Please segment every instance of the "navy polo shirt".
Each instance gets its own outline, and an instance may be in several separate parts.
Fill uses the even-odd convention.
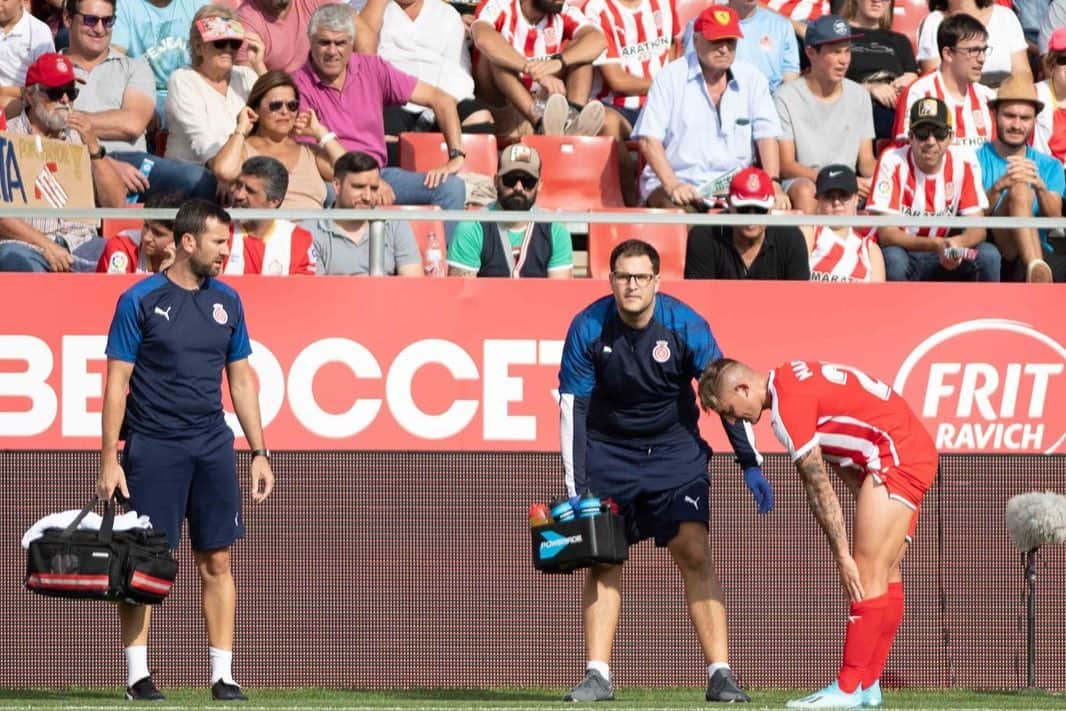
[[[124,292],[118,302],[108,335],[106,356],[134,364],[126,405],[124,429],[158,438],[182,438],[207,432],[224,424],[221,390],[222,375],[226,364],[249,357],[251,350],[242,304],[236,292],[224,283],[208,278],[198,290],[187,290],[172,282],[163,272],[147,278]]]

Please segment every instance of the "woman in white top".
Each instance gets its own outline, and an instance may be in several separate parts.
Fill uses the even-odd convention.
[[[1032,146],[1037,150],[1049,154],[1066,165],[1066,26],[1056,30],[1051,36],[1048,47],[1048,51],[1043,58],[1045,80],[1036,85],[1038,99],[1043,103],[1044,107],[1037,117]]]
[[[982,72],[981,83],[994,88],[1010,75],[1028,78],[1032,82],[1032,75],[1027,57],[1027,45],[1020,22],[1011,10],[990,0],[930,0],[930,13],[920,26],[917,57],[921,73],[925,74],[938,69],[940,62],[940,54],[937,44],[937,31],[943,19],[954,14],[964,13],[973,16],[983,24],[988,32],[988,48]]]
[[[244,106],[251,89],[259,75],[265,72],[262,48],[257,39],[245,37],[243,29],[232,10],[221,5],[206,5],[197,12],[190,28],[189,47],[193,65],[176,70],[169,79],[166,109],[169,130],[166,157],[208,165],[236,128],[236,117]],[[249,66],[237,66],[234,60],[245,41],[248,45]]]

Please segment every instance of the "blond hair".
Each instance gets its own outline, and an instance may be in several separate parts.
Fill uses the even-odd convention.
[[[722,391],[726,385],[726,374],[735,367],[740,367],[744,365],[733,359],[723,357],[711,362],[704,370],[700,377],[698,384],[698,393],[701,405],[705,411],[711,411],[721,414],[723,407],[720,397]]]
[[[237,17],[236,13],[230,8],[222,5],[214,4],[202,6],[195,14],[189,28],[189,51],[191,59],[191,65],[196,68],[203,60],[202,47],[203,41],[197,26],[198,21],[206,18],[221,17],[243,28]]]

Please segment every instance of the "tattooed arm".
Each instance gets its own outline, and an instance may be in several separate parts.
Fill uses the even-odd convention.
[[[795,463],[802,479],[809,506],[826,536],[840,575],[842,584],[853,601],[863,600],[864,594],[857,567],[850,553],[842,510],[823,463],[820,447],[816,445]]]

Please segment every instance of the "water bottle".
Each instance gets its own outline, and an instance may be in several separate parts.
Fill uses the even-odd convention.
[[[579,499],[578,516],[581,518],[593,517],[601,514],[601,499],[590,491],[587,490],[583,496]]]
[[[551,513],[552,517],[555,522],[563,522],[575,519],[575,511],[568,498],[561,498],[551,501]]]
[[[139,171],[147,180],[154,166],[154,161],[147,157],[142,160]],[[126,203],[133,204],[139,202],[141,195],[140,193],[127,195]]]
[[[441,276],[443,256],[440,243],[433,231],[428,233],[424,269],[426,276]]]
[[[530,505],[528,513],[528,518],[530,527],[536,527],[548,525],[552,522],[552,517],[547,505],[543,503],[537,502]]]

